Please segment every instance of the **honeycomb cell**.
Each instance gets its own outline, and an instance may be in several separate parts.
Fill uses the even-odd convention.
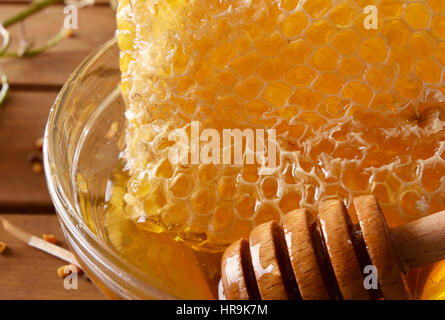
[[[209,226],[211,222],[211,215],[198,215],[194,214],[189,220],[189,225],[180,235],[180,239],[199,246],[202,243],[208,239],[208,232]]]
[[[327,155],[332,153],[335,147],[333,142],[332,142],[328,140],[323,140],[318,143],[313,145],[311,148],[311,150],[310,154],[312,159],[320,159],[323,153]],[[334,112],[337,111],[338,110],[334,110]]]
[[[243,29],[248,35],[251,41],[255,42],[256,41],[264,37],[264,33],[260,26],[256,23],[247,23],[243,28]]]
[[[204,189],[198,189],[192,194],[191,199],[191,203],[193,211],[199,214],[203,214],[211,212],[210,211],[214,206],[215,201],[215,197],[213,193],[208,190]]]
[[[292,71],[287,74],[285,79],[291,84],[295,86],[296,87],[303,87],[307,86],[312,82],[316,75],[316,72],[312,69],[308,67],[304,66],[300,66],[293,69]]]
[[[371,107],[374,110],[378,112],[382,112],[395,111],[395,106],[394,108],[395,102],[395,98],[393,94],[387,93],[376,93],[374,97]]]
[[[440,39],[445,40],[445,14],[436,14],[433,18],[431,24],[431,29],[435,36]]]
[[[263,82],[260,80],[256,78],[251,78],[243,81],[237,85],[234,89],[235,93],[237,94],[242,98],[246,100],[249,100],[257,96],[260,92],[263,86]]]
[[[259,178],[258,173],[258,165],[254,164],[248,164],[244,166],[243,165],[242,174],[242,178],[247,182],[253,183],[257,182],[258,178]]]
[[[178,78],[178,83],[176,87],[176,90],[180,93],[185,93],[191,89],[194,86],[195,82],[191,77],[187,76],[183,76],[183,77]]]
[[[354,2],[359,6],[363,8],[369,5],[377,5],[378,0],[355,0]]]
[[[326,74],[321,74],[316,81],[314,85],[314,88],[319,91],[326,94],[335,94],[339,92],[342,88],[345,82],[345,80],[341,77],[335,74],[331,73],[324,73]]]
[[[322,97],[320,94],[316,93],[312,90],[308,89],[299,89],[294,91],[294,93],[289,100],[289,103],[297,105],[302,107],[303,109],[308,110],[312,110],[316,108],[316,107],[322,99]]]
[[[274,177],[268,176],[270,177],[265,177],[262,181],[260,186],[262,193],[265,198],[270,199],[274,198],[278,196],[278,180]]]
[[[268,86],[263,92],[262,96],[265,100],[271,104],[276,107],[281,107],[285,104],[292,93],[292,90],[287,84],[279,82],[277,83],[273,83]]]
[[[256,42],[256,46],[258,50],[259,53],[265,56],[275,56],[279,54],[281,49],[284,47],[287,41],[277,32],[274,32],[273,34]]]
[[[403,21],[399,20],[392,20],[387,22],[386,22],[383,28],[383,33],[387,42],[390,47],[400,47],[405,46],[410,35],[411,31],[407,25]]]
[[[266,81],[274,81],[279,79],[290,70],[290,66],[284,62],[279,58],[270,58],[262,63],[262,64],[258,66],[257,71],[258,75]]]
[[[149,195],[146,198],[143,204],[144,209],[145,213],[149,216],[156,215],[158,214],[159,210],[165,206],[167,202],[164,191],[162,189],[158,187]]]
[[[299,208],[301,198],[301,194],[298,192],[294,190],[289,190],[283,194],[283,196],[280,201],[279,206],[282,212],[286,213]]]
[[[144,174],[143,177],[132,177],[128,182],[127,187],[136,197],[140,198],[144,198],[148,195],[151,190],[151,186],[145,182],[146,177]]]
[[[184,53],[184,49],[182,45],[179,45],[173,58],[173,69],[176,74],[181,74],[185,72],[189,63],[190,59],[188,55]]]
[[[418,164],[414,162],[410,162],[410,163],[403,164],[398,166],[394,170],[396,174],[402,181],[409,182],[415,181],[419,176],[421,174],[419,165]]]
[[[370,173],[365,171],[356,165],[352,163],[343,167],[342,175],[342,179],[344,184],[348,189],[356,191],[366,191],[369,187],[369,182],[371,175]]]
[[[332,7],[332,3],[331,0],[307,0],[303,5],[303,7],[308,14],[313,18],[316,19],[321,17],[328,12],[328,10]]]
[[[211,66],[204,62],[197,66],[195,71],[194,69],[194,78],[199,85],[203,86],[207,84],[207,82],[208,78],[211,73]]]
[[[397,82],[395,86],[395,88],[396,92],[402,96],[402,97],[413,100],[417,99],[422,89],[422,84],[419,80],[408,77],[404,78],[400,78]]]
[[[227,200],[233,198],[237,190],[237,184],[234,178],[232,177],[222,177],[218,183],[217,189],[218,195],[221,199]]]
[[[362,42],[360,49],[360,56],[366,61],[370,63],[383,63],[386,59],[388,50],[385,43],[383,39],[379,38],[372,38],[366,40]]]
[[[229,70],[228,71],[224,71],[217,74],[215,78],[216,78],[216,80],[220,86],[233,88],[234,84],[235,84],[237,79],[237,75],[233,72]]]
[[[383,204],[390,203],[390,198],[389,194],[390,192],[389,188],[384,184],[382,183],[374,183],[371,188],[371,192],[376,196],[379,201],[379,203]]]
[[[445,42],[441,42],[438,47],[436,52],[436,56],[438,60],[442,65],[443,66],[445,66]]]
[[[239,216],[246,219],[252,217],[255,213],[256,205],[256,201],[254,197],[250,195],[242,195],[237,201],[235,205],[235,207]]]
[[[339,52],[346,55],[353,54],[359,49],[361,40],[359,35],[352,29],[348,29],[337,33],[334,35],[332,43],[333,47]]]
[[[442,71],[440,67],[434,60],[430,59],[424,59],[426,60],[421,60],[416,63],[415,70],[416,74],[418,77],[426,82],[431,83],[436,83],[440,82],[441,79],[441,75]]]
[[[228,231],[232,225],[235,219],[234,218],[234,212],[232,206],[229,204],[224,204],[217,206],[213,215],[213,220],[212,222],[213,230],[218,233]]]
[[[392,88],[396,75],[394,70],[390,67],[383,65],[376,65],[371,67],[370,67],[366,75],[366,79],[367,79],[369,84],[376,90],[384,91],[385,90],[389,90]]]
[[[418,191],[414,189],[415,190],[408,190],[404,191],[401,197],[402,200],[401,205],[404,213],[412,218],[415,218],[426,214],[429,208],[425,206],[424,199],[420,195]]]
[[[405,75],[411,73],[412,70],[414,65],[415,59],[414,53],[410,50],[407,48],[392,48],[390,54],[389,60],[388,62],[398,67],[399,71],[401,75]]]
[[[257,22],[261,27],[266,34],[271,32],[275,29],[278,22],[280,20],[281,12],[279,5],[277,2],[272,2],[267,5],[267,10],[264,10],[261,14],[261,15],[257,20]]]
[[[356,16],[357,12],[356,9],[347,3],[343,3],[336,6],[336,7],[331,10],[329,14],[334,23],[339,27],[340,27],[344,28],[352,25]]]
[[[431,36],[424,32],[415,32],[411,37],[410,41],[410,45],[415,55],[422,58],[426,57],[430,57],[434,55],[435,49],[435,44],[436,46],[435,40]]]
[[[326,124],[326,120],[318,114],[309,112],[303,112],[298,118],[302,123],[306,123],[316,131],[317,130],[322,126]]]
[[[279,117],[284,120],[289,120],[294,117],[297,113],[298,115],[298,107],[294,106],[285,106],[287,107],[280,108],[276,110],[273,114],[275,115],[275,113]],[[284,121],[281,122],[281,123],[276,126],[277,133],[278,135],[283,134],[285,134],[289,129],[289,128],[288,124]]]
[[[430,158],[434,156],[438,150],[439,148],[439,144],[438,142],[434,140],[429,140],[431,141],[427,141],[414,143],[411,149],[412,155],[412,159],[413,161],[418,160],[425,160]]]
[[[216,91],[215,86],[210,85],[202,89],[197,89],[192,93],[194,94],[204,102],[207,103],[212,103],[214,102],[215,96]],[[183,109],[186,113],[190,114],[194,113],[194,112],[196,108],[196,104],[189,104],[187,105],[191,108]]]
[[[231,63],[232,68],[238,72],[241,76],[245,77],[249,76],[254,73],[257,67],[257,66],[261,61],[260,57],[255,53],[251,53],[244,56],[234,59]]]
[[[224,43],[215,49],[213,53],[210,57],[210,64],[219,69],[223,69],[228,63],[230,59],[234,57],[236,53],[236,49],[232,43]]]
[[[347,56],[343,58],[341,62],[338,70],[340,74],[346,78],[359,78],[362,74],[365,67],[363,63],[360,59],[355,56]]]
[[[299,64],[303,64],[312,51],[312,47],[308,44],[302,39],[298,39],[289,43],[287,47],[283,49],[282,54],[282,58],[288,63],[296,65]]]
[[[325,71],[329,71],[334,70],[337,66],[338,61],[339,57],[337,53],[332,49],[329,47],[321,47],[314,52],[311,59],[311,65],[316,69]]]
[[[402,14],[403,10],[403,4],[404,4],[402,0],[382,0],[378,7],[380,14],[385,18],[400,18]]]
[[[314,45],[317,46],[326,44],[330,42],[335,33],[336,28],[329,21],[325,20],[317,20],[311,24],[308,28],[305,33],[307,40]]]
[[[284,0],[282,1],[281,2],[281,7],[285,10],[289,11],[293,11],[297,6],[299,4],[299,0]]]
[[[423,29],[427,27],[429,23],[431,18],[431,14],[429,8],[424,4],[420,2],[412,3],[407,5],[405,9],[404,15],[404,19],[408,25],[415,29]]]
[[[343,116],[345,111],[346,111],[347,102],[337,97],[327,97],[318,107],[318,109],[321,114],[330,118],[337,118]]]
[[[247,102],[246,107],[247,112],[257,115],[261,115],[267,112],[271,111],[271,109],[270,105],[267,104],[260,100],[255,100]]]
[[[165,224],[167,224],[170,230],[180,231],[184,229],[191,214],[189,210],[185,207],[183,203],[174,203],[164,207],[162,210],[161,217]]]
[[[248,52],[251,48],[252,46],[252,42],[248,33],[244,30],[240,30],[238,35],[237,36],[234,40],[234,44],[239,53],[244,53]],[[209,48],[205,48],[201,50],[201,54],[204,55],[207,50],[208,52]]]
[[[281,217],[280,213],[273,205],[269,204],[265,204],[261,205],[255,217],[255,225],[259,225],[266,222],[273,221],[280,223],[281,219]]]
[[[207,35],[202,35],[202,36],[191,39],[192,42],[193,40],[194,48],[196,53],[202,55],[206,55],[211,51],[215,44],[215,43],[214,39],[213,39]]]
[[[169,188],[173,195],[177,197],[184,197],[191,193],[192,189],[193,191],[194,184],[191,178],[184,174],[182,174],[175,177],[175,178],[170,184]]]
[[[371,101],[373,94],[372,89],[370,88],[365,84],[360,83],[355,81],[350,81],[352,82],[348,82],[343,90],[342,97],[345,99],[350,99],[354,101],[363,105],[369,105],[367,104]]]
[[[308,24],[308,19],[306,15],[302,11],[298,11],[293,14],[289,15],[281,24],[281,29],[283,33],[286,37],[291,38],[295,37],[301,34]]]
[[[443,164],[438,163],[431,165],[431,164],[424,167],[422,174],[422,184],[426,191],[429,192],[433,192],[440,188],[440,187],[444,182],[445,184],[445,168]]]
[[[445,3],[441,0],[426,0],[427,4],[429,5],[431,9],[437,12],[445,12]]]
[[[307,202],[309,206],[313,206],[318,202],[320,195],[320,188],[318,182],[314,179],[310,179],[305,189],[305,197]]]

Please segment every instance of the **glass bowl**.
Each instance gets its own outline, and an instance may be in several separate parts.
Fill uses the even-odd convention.
[[[151,278],[123,259],[108,245],[101,222],[104,217],[105,208],[104,203],[110,195],[110,179],[119,161],[125,120],[124,114],[125,108],[119,89],[120,76],[119,67],[119,53],[116,40],[112,39],[88,57],[69,78],[59,94],[51,110],[45,132],[43,152],[45,172],[49,191],[65,236],[69,245],[81,266],[94,283],[110,298],[121,299],[171,299],[176,297],[156,287],[156,279]]]
[[[45,132],[43,151],[45,172],[49,191],[65,236],[69,245],[81,266],[90,278],[110,299],[176,299],[181,297],[161,285],[156,277],[144,272],[120,256],[110,245],[103,227],[106,207],[106,202],[110,199],[113,173],[120,164],[119,154],[123,148],[123,142],[125,123],[125,105],[120,93],[119,50],[115,39],[112,39],[87,58],[68,79],[57,98],[51,110]],[[421,289],[430,273],[429,267],[417,272],[410,272],[408,280]],[[415,292],[414,297],[421,298],[421,292]],[[441,287],[437,284],[431,287],[436,291]],[[436,269],[443,270],[444,261]],[[443,289],[443,280],[439,273],[440,282]]]

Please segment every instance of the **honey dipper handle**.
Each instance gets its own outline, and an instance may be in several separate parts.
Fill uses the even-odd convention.
[[[415,268],[445,259],[445,211],[441,211],[401,226],[393,230],[392,231],[392,237],[399,251],[401,258],[407,269]]]

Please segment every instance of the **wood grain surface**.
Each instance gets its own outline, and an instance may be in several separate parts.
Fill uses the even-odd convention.
[[[17,239],[5,231],[0,227],[0,241],[7,243],[7,250],[0,257],[0,299],[104,299],[105,297],[92,283],[83,276],[78,276],[78,290],[69,290],[65,289],[62,279],[57,276],[57,269],[62,266],[67,265],[64,261],[31,247]],[[57,238],[61,246],[66,248],[66,244],[56,216],[52,214],[41,214],[37,215],[33,214],[2,214],[1,217],[6,219],[17,226],[37,236],[41,237],[43,233],[54,234]]]
[[[114,36],[115,28],[115,21],[114,12],[108,6],[81,8],[78,13],[78,29],[74,31],[73,36],[65,40],[44,54],[25,59],[12,59],[1,62],[4,70],[8,75],[10,82],[13,86],[28,86],[48,87],[58,89],[79,64],[83,60],[96,48]],[[55,5],[27,19],[25,23],[25,30],[26,38],[38,44],[42,44],[55,35],[62,26],[65,17],[62,6]],[[0,4],[0,22],[21,10],[26,6],[13,4]],[[19,25],[10,28],[12,38],[18,39]],[[18,44],[16,40],[11,45],[12,50],[17,49]]]
[[[4,212],[33,212],[49,212],[53,210],[43,173],[38,174],[33,172],[30,159],[34,154],[38,155],[35,145],[36,140],[43,136],[44,130],[50,107],[56,96],[56,92],[22,91],[24,92],[13,91],[0,114],[0,210]]]
[[[11,91],[6,103],[0,110],[0,215],[18,226],[39,237],[44,233],[54,233],[65,246],[64,239],[48,194],[43,172],[37,175],[32,169],[30,159],[36,151],[35,141],[43,135],[49,111],[58,92],[67,78],[74,70],[93,50],[114,36],[115,28],[115,13],[109,6],[108,0],[97,0],[95,6],[80,9],[78,13],[79,23],[71,38],[65,39],[55,47],[40,55],[24,59],[0,59],[0,64],[7,74],[11,85]],[[0,241],[6,242],[8,249],[0,258],[0,299],[102,299],[106,297],[90,282],[81,277],[78,290],[66,290],[63,285],[63,280],[57,276],[57,269],[66,263],[21,242],[0,228]],[[31,17],[24,22],[26,39],[38,45],[44,43],[58,32],[64,20],[63,5],[54,5]],[[25,8],[30,1],[24,0],[0,0],[0,22]],[[10,50],[18,49],[17,36],[19,32],[19,24],[10,28],[13,39]]]

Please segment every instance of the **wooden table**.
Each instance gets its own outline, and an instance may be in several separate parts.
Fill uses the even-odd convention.
[[[80,9],[78,13],[79,24],[72,37],[64,40],[58,45],[41,55],[28,59],[0,60],[2,66],[10,79],[11,91],[8,99],[0,112],[0,216],[31,233],[39,237],[44,233],[56,235],[62,246],[66,246],[47,189],[43,173],[33,173],[30,158],[35,151],[35,143],[43,134],[50,107],[62,85],[73,70],[89,53],[113,36],[115,28],[114,12],[105,0],[100,0],[92,7]],[[66,263],[54,257],[30,247],[3,231],[0,226],[0,241],[6,242],[8,249],[0,258],[0,299],[101,299],[106,298],[92,283],[82,277],[79,281],[78,290],[66,290],[63,285],[63,280],[57,276],[57,269]],[[42,43],[57,33],[63,22],[64,17],[62,5],[54,5],[25,21],[25,33],[27,38],[38,43]],[[23,9],[29,1],[13,0],[0,0],[0,21]],[[18,37],[19,27],[14,25],[11,29],[13,39]],[[12,49],[17,48],[17,44],[13,44]]]

